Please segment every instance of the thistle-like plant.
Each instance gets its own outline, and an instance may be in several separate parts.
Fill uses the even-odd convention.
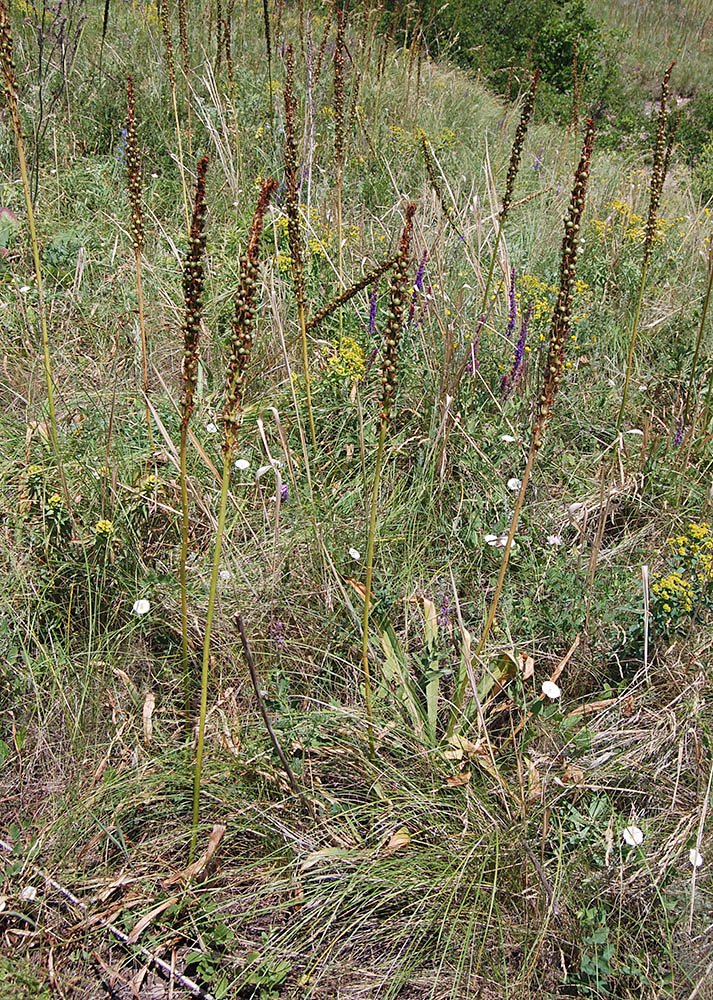
[[[401,238],[398,258],[391,273],[389,288],[389,308],[385,331],[382,355],[379,435],[371,499],[367,544],[362,643],[362,663],[365,691],[365,702],[369,726],[369,741],[372,754],[374,750],[373,725],[371,698],[371,680],[368,655],[369,623],[372,586],[374,544],[379,487],[383,461],[385,440],[390,422],[397,381],[398,348],[404,321],[404,309],[407,297],[407,281],[415,205],[410,203],[406,207],[405,223]]]
[[[48,329],[38,243],[31,190],[17,99],[17,79],[9,14],[5,0],[0,0],[0,76],[13,132],[23,188],[33,259],[37,292],[49,417],[49,432],[60,476],[66,507],[71,512],[71,504],[59,448]]]
[[[206,245],[205,220],[207,209],[205,193],[208,157],[204,156],[198,163],[196,185],[188,251],[183,270],[183,290],[185,305],[185,316],[183,328],[183,355],[182,366],[183,388],[181,430],[179,451],[182,519],[181,528],[181,547],[179,569],[181,598],[182,650],[182,664],[187,718],[190,710],[190,688],[187,635],[187,591],[186,568],[188,545],[189,520],[187,480],[187,445],[189,424],[194,408],[194,400],[198,377],[200,328],[202,313],[202,300],[205,278],[203,259]]]
[[[675,122],[667,137],[667,105],[670,89],[670,79],[675,62],[672,62],[665,73],[662,83],[652,171],[649,190],[649,208],[644,233],[644,242],[638,295],[632,324],[623,391],[616,425],[615,434],[619,435],[627,400],[634,354],[647,276],[657,232],[658,210],[675,137]]]
[[[294,73],[295,63],[293,47],[291,43],[286,50],[286,74],[284,92],[285,118],[285,144],[284,149],[286,194],[285,199],[288,227],[287,231],[294,291],[297,304],[301,338],[303,367],[305,379],[305,389],[311,440],[315,450],[317,445],[311,398],[311,389],[307,340],[304,269],[302,241],[300,230],[296,128],[297,107],[294,91]]]
[[[144,310],[142,274],[142,252],[144,241],[144,231],[142,201],[142,172],[137,133],[134,86],[132,76],[128,74],[127,79],[126,157],[128,190],[131,214],[130,230],[135,256],[139,326],[142,356],[143,387],[149,443],[149,447],[154,448],[148,399],[148,357]]]
[[[524,499],[537,454],[542,443],[560,385],[565,361],[565,350],[570,333],[573,290],[574,291],[581,219],[584,208],[594,136],[593,120],[588,119],[580,159],[574,175],[574,182],[565,223],[565,231],[562,246],[559,288],[550,326],[548,349],[542,385],[532,429],[532,436],[527,460],[513,514],[494,593],[476,654],[480,653],[485,645],[495,616]]]
[[[195,846],[199,813],[200,782],[203,757],[211,635],[226,515],[231,463],[242,409],[245,374],[252,350],[255,322],[259,244],[265,214],[277,185],[276,180],[270,179],[262,183],[245,250],[240,260],[239,286],[235,301],[235,308],[231,331],[230,350],[227,368],[224,406],[222,415],[223,425],[223,463],[221,489],[204,639],[201,679],[201,693],[194,784],[193,811],[193,827],[190,852],[192,858]]]

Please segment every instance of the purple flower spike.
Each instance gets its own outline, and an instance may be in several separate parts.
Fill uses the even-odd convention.
[[[376,315],[378,286],[378,276],[374,282],[373,289],[370,298],[370,306],[368,330],[369,336],[374,336],[376,329]]]
[[[684,427],[683,415],[679,419],[678,425],[672,443],[674,447],[679,447],[683,441]]]
[[[412,293],[408,318],[407,325],[409,328],[413,323],[416,306],[417,294],[423,292],[423,287],[425,266],[428,250],[424,249],[420,263],[415,276],[414,285],[414,289]]]
[[[510,397],[517,389],[524,373],[526,363],[525,350],[528,326],[533,306],[529,305],[521,324],[520,334],[516,345],[513,363],[510,372],[503,377],[501,384],[501,399],[504,400]]]
[[[280,486],[280,494],[281,502],[284,503],[288,501],[289,493],[289,485],[285,483]]]
[[[516,279],[516,271],[514,266],[511,267],[511,280],[509,292],[509,317],[505,335],[510,339],[514,331],[517,317]]]

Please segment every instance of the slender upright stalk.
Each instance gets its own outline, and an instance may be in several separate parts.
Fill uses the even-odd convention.
[[[144,239],[142,200],[142,176],[138,142],[135,108],[135,96],[132,75],[127,76],[127,103],[126,138],[128,186],[131,211],[131,219],[130,228],[135,255],[139,325],[142,357],[143,385],[149,446],[153,450],[153,439],[148,398],[148,374],[147,341],[145,326],[142,273],[142,251]]]
[[[306,398],[311,439],[313,447],[316,451],[317,443],[311,397],[311,390],[307,336],[303,255],[300,230],[299,209],[297,149],[296,138],[296,101],[294,91],[294,55],[293,46],[289,44],[286,54],[286,76],[284,92],[285,114],[285,156],[286,209],[288,221],[288,236],[292,274],[299,319]]]
[[[341,289],[343,278],[343,234],[342,211],[342,195],[346,134],[344,91],[344,13],[341,5],[337,10],[337,26],[334,59],[334,103],[336,192],[338,256],[338,279]],[[343,310],[340,305],[338,313],[339,327],[339,349],[341,352],[343,337]]]
[[[58,469],[67,510],[71,512],[71,503],[60,453],[54,397],[54,386],[51,363],[48,329],[41,269],[31,190],[16,94],[17,82],[9,15],[5,0],[0,0],[0,73],[13,131],[20,170],[26,208],[37,290],[43,352],[43,358],[50,424],[50,437]]]
[[[189,159],[192,159],[192,131],[190,89],[190,67],[188,37],[187,10],[186,9],[188,0],[178,0],[179,31],[180,43],[183,60],[183,68],[185,84],[186,109],[187,117],[186,127],[188,152]]]
[[[713,254],[709,254],[708,263],[708,279],[705,293],[701,318],[694,354],[687,392],[683,417],[683,428],[686,428],[695,379],[696,370],[706,322],[713,284]],[[713,370],[709,379],[706,403],[706,419],[705,426],[708,427],[711,386],[713,379]]]
[[[245,371],[251,355],[255,321],[255,305],[260,236],[262,231],[264,216],[277,185],[276,180],[270,179],[263,183],[251,226],[246,249],[240,261],[240,283],[236,297],[226,378],[225,399],[223,410],[223,465],[218,519],[210,584],[203,650],[199,720],[193,796],[192,834],[189,854],[192,859],[195,848],[199,815],[200,786],[204,747],[208,678],[212,627],[217,589],[217,584],[225,525],[231,463],[242,409]]]
[[[167,0],[162,0],[160,7],[160,16],[166,52],[166,62],[172,99],[178,151],[178,164],[181,183],[186,229],[190,234],[191,226],[191,221],[189,213],[187,188],[186,184],[182,143],[182,134],[178,112],[176,79],[175,75],[173,46],[171,36],[171,31],[168,18]]]
[[[197,178],[188,252],[183,271],[183,288],[186,311],[183,330],[184,348],[182,371],[184,386],[179,457],[181,486],[181,545],[179,571],[181,599],[182,651],[182,664],[186,713],[188,718],[190,714],[190,680],[188,658],[187,627],[187,585],[186,568],[188,547],[189,519],[187,481],[187,445],[189,421],[193,412],[199,361],[199,341],[202,310],[202,300],[205,278],[203,260],[206,242],[205,231],[206,202],[205,191],[208,157],[204,156],[198,163]]]
[[[267,56],[268,70],[269,109],[270,120],[272,121],[273,113],[273,89],[272,66],[272,49],[268,0],[263,0],[263,10],[264,32]]]
[[[571,304],[574,285],[578,252],[578,238],[582,213],[584,208],[594,135],[593,123],[589,118],[580,160],[575,173],[562,247],[559,291],[550,327],[548,354],[538,408],[533,424],[531,444],[511,522],[495,589],[481,637],[475,653],[477,657],[484,648],[495,617],[526,492],[538,451],[542,443],[561,379],[565,358],[565,352],[571,324]]]
[[[641,273],[637,303],[632,325],[623,392],[615,429],[615,436],[619,434],[626,406],[643,299],[647,276],[657,232],[657,218],[661,195],[667,172],[675,134],[675,126],[667,138],[667,104],[670,87],[670,77],[675,64],[673,61],[664,74],[662,84],[656,138],[654,148],[654,157],[650,187],[649,211],[646,223]]]
[[[403,313],[406,300],[406,283],[415,208],[414,204],[408,204],[406,211],[406,220],[400,243],[400,253],[391,275],[390,284],[390,304],[382,355],[382,390],[380,402],[380,430],[372,490],[367,545],[362,644],[362,666],[365,689],[365,702],[369,728],[369,740],[370,752],[373,756],[374,748],[371,682],[368,654],[370,609],[371,601],[374,547],[379,486],[383,464],[384,448],[396,388],[397,376],[398,348],[403,324]]]

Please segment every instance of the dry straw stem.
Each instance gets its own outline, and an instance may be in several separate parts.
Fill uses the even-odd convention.
[[[315,314],[306,325],[307,332],[314,330],[334,311],[348,302],[361,291],[370,285],[392,267],[399,259],[399,254],[383,261]]]
[[[316,449],[317,445],[311,397],[311,389],[307,340],[303,253],[301,241],[299,209],[297,144],[296,139],[296,121],[297,109],[294,91],[294,73],[295,63],[293,47],[290,43],[286,53],[286,75],[284,91],[285,119],[285,146],[284,150],[286,194],[286,210],[288,222],[288,238],[294,289],[297,304],[301,338],[303,367],[305,379],[305,389],[312,446]]]
[[[205,248],[205,218],[207,209],[205,195],[208,156],[204,156],[198,163],[195,196],[188,252],[183,271],[183,289],[185,305],[185,317],[183,329],[184,352],[182,365],[183,391],[179,456],[181,489],[181,547],[179,569],[181,597],[182,647],[182,664],[184,681],[186,714],[188,718],[190,706],[190,692],[187,639],[187,589],[186,570],[189,523],[187,471],[187,449],[189,422],[193,412],[199,360],[199,340],[202,311],[202,295],[205,281],[203,259]]]
[[[401,236],[400,251],[391,276],[389,290],[389,309],[384,338],[382,357],[382,388],[380,400],[380,427],[372,492],[367,545],[365,590],[362,629],[362,662],[365,690],[365,703],[369,727],[369,743],[372,756],[374,752],[373,721],[371,698],[371,681],[368,654],[369,622],[372,584],[374,545],[379,486],[383,462],[384,448],[397,381],[398,348],[403,324],[403,313],[406,300],[406,290],[415,205],[409,202],[406,209],[405,225]]]
[[[43,358],[50,424],[50,437],[56,460],[67,510],[71,513],[71,502],[60,454],[54,398],[54,392],[43,284],[31,192],[16,93],[17,82],[9,15],[5,0],[0,0],[0,73],[15,140],[27,214],[37,291],[43,351]]]
[[[634,354],[647,276],[657,230],[658,207],[669,163],[674,135],[666,138],[667,121],[667,104],[670,86],[670,78],[675,62],[672,62],[665,73],[662,84],[657,129],[654,150],[654,158],[650,186],[649,210],[645,227],[645,234],[641,273],[637,301],[633,319],[626,367],[625,380],[615,431],[615,437],[620,431],[627,400]]]
[[[153,449],[153,439],[148,401],[148,354],[144,310],[142,274],[142,252],[144,240],[144,229],[142,203],[142,174],[137,132],[135,106],[135,96],[132,76],[128,74],[127,79],[127,109],[126,128],[127,174],[128,188],[131,216],[130,229],[135,255],[139,327],[142,356],[143,391],[145,400],[149,447]]]
[[[536,415],[533,423],[531,444],[505,547],[495,590],[481,637],[475,655],[479,655],[485,646],[495,616],[524,499],[538,450],[541,446],[560,384],[565,360],[565,350],[570,330],[572,295],[575,280],[578,251],[578,237],[585,200],[594,136],[593,120],[588,119],[580,160],[575,172],[573,188],[565,224],[565,232],[562,245],[559,289],[550,327],[547,360]]]
[[[195,848],[199,815],[200,785],[204,746],[211,636],[226,516],[231,464],[238,422],[242,407],[245,369],[250,360],[255,323],[255,305],[260,236],[266,211],[277,184],[273,178],[262,184],[250,231],[246,248],[240,262],[240,282],[235,303],[235,312],[232,327],[229,359],[226,374],[226,384],[223,417],[224,428],[222,481],[203,648],[200,705],[194,781],[192,829],[190,851],[191,860]]]

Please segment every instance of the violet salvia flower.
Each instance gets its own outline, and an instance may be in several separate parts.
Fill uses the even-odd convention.
[[[444,594],[441,608],[437,618],[438,624],[442,627],[447,627],[449,623],[451,610],[450,609],[450,604],[448,595]]]
[[[466,370],[473,375],[478,370],[479,366],[478,352],[480,337],[486,318],[485,314],[482,314],[470,347],[470,357],[466,365]]]
[[[672,444],[673,444],[673,447],[679,447],[683,440],[684,426],[683,415],[679,419],[677,429],[674,436]]]
[[[414,288],[412,292],[407,325],[409,327],[412,325],[416,308],[417,294],[423,291],[423,287],[425,266],[428,250],[424,249],[416,274],[414,282]]]
[[[287,502],[289,497],[289,484],[283,483],[280,488],[280,495],[281,503]]]
[[[512,368],[503,378],[501,384],[501,399],[504,400],[510,397],[516,390],[523,376],[526,362],[525,350],[528,326],[533,306],[529,305],[521,324],[520,334],[515,349]]]
[[[509,292],[509,317],[505,335],[510,339],[515,329],[517,314],[516,281],[516,269],[512,265],[511,272],[511,282]]]
[[[363,384],[365,382],[377,356],[378,352],[378,348],[376,346],[372,351],[366,364],[364,372],[360,380],[360,384]]]
[[[378,289],[378,276],[375,280],[370,298],[370,308],[369,315],[368,332],[370,336],[375,335],[376,329],[376,313]]]

